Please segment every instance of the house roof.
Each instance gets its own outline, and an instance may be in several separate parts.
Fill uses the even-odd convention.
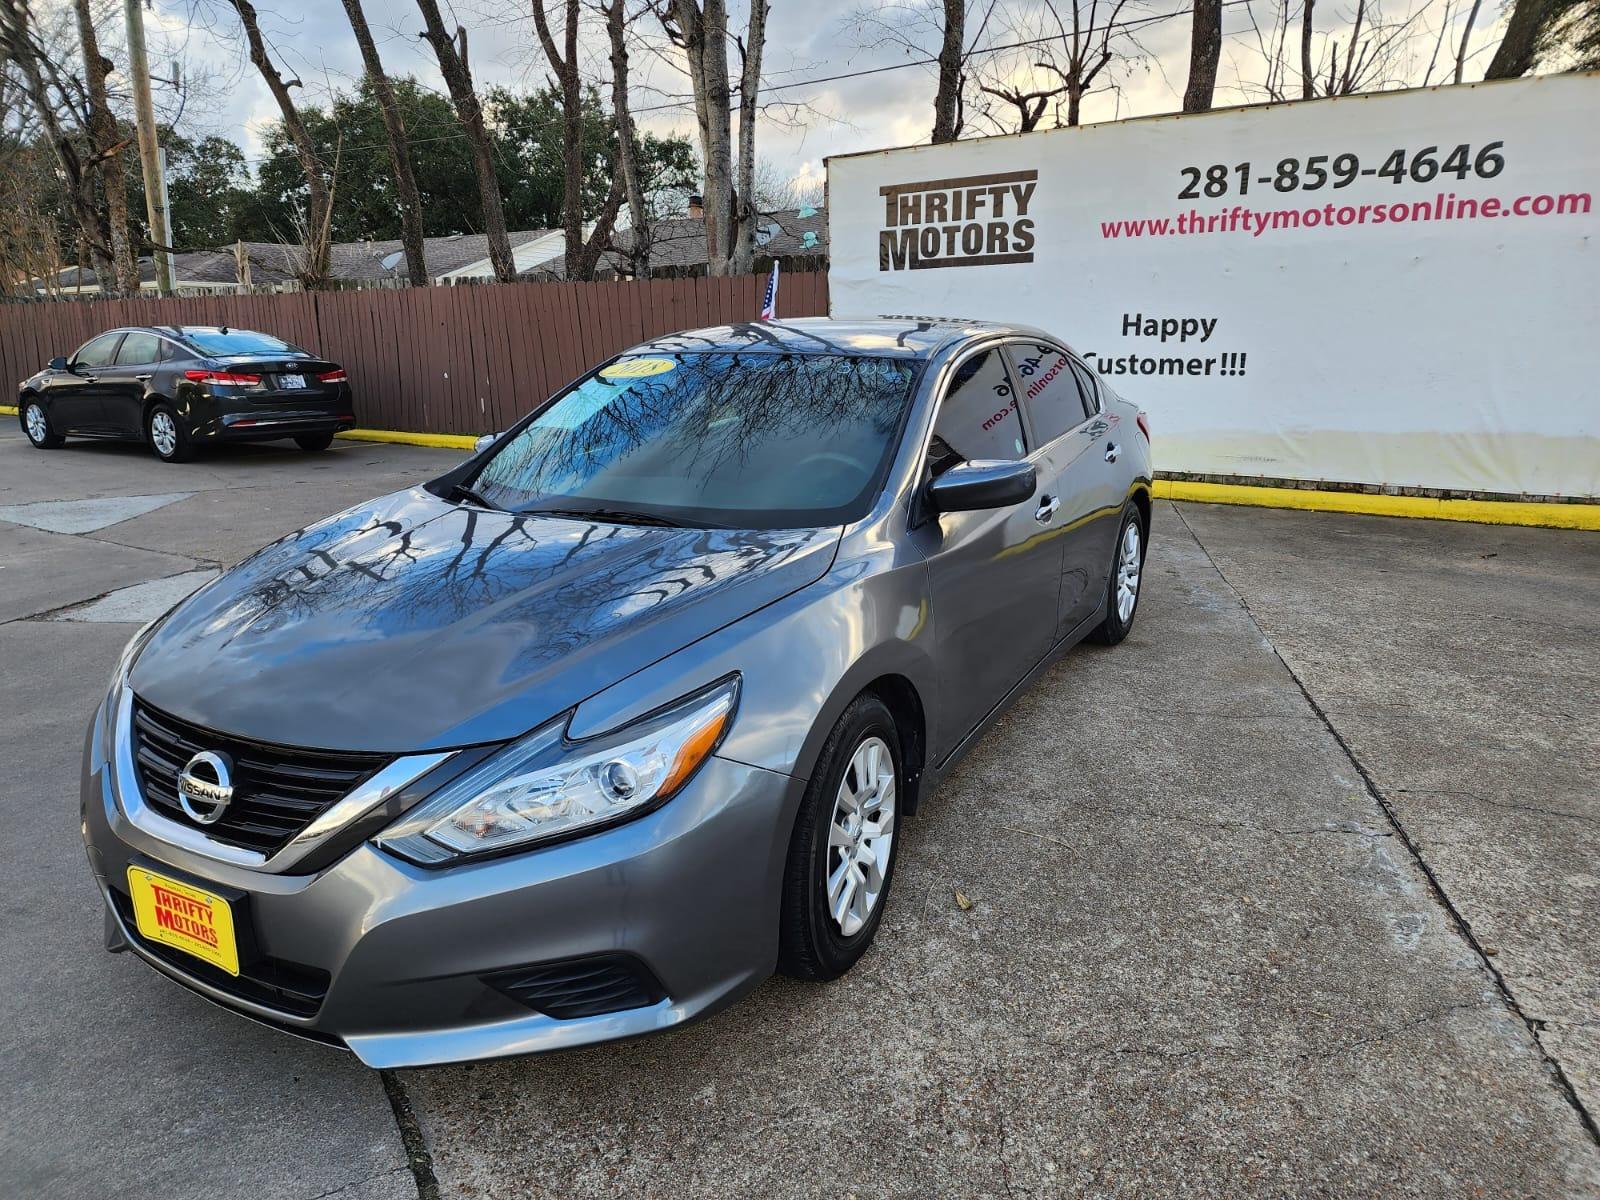
[[[827,209],[806,207],[761,214],[757,227],[757,255],[781,259],[827,256]],[[704,219],[697,216],[660,219],[651,225],[651,273],[694,270],[708,264]],[[602,253],[600,270],[626,274],[631,268],[630,254],[636,231],[624,228],[612,238],[616,249]],[[559,279],[565,277],[564,256],[555,256],[522,273],[522,279]]]

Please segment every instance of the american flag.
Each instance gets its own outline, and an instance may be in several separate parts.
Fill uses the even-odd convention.
[[[763,303],[759,319],[765,321],[776,320],[776,302],[779,284],[779,265],[774,262],[764,295]]]

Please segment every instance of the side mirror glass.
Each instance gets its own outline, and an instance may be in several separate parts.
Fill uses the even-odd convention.
[[[70,370],[68,360],[62,356],[56,356],[49,360],[48,367],[51,371],[63,372]]]
[[[1001,508],[1024,503],[1035,495],[1037,480],[1034,464],[1021,461],[975,460],[954,466],[932,481],[929,487],[929,501],[936,512],[949,512]]]
[[[497,433],[489,433],[478,437],[474,444],[474,454],[481,453],[495,442],[501,434]]]

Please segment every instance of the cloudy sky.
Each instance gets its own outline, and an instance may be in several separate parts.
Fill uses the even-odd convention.
[[[797,102],[764,116],[758,132],[758,154],[779,178],[819,184],[826,155],[926,141],[931,123],[935,77],[932,67],[909,65],[848,80],[808,82],[835,75],[884,68],[920,57],[914,50],[861,33],[851,20],[865,0],[773,0],[763,75],[769,97]],[[153,0],[146,18],[152,34],[152,72],[161,73],[162,54],[181,55],[199,84],[185,118],[197,132],[229,135],[252,156],[260,154],[259,130],[278,116],[272,99],[243,54],[235,21],[222,0]],[[256,0],[264,32],[287,72],[298,74],[310,99],[351,86],[360,73],[359,55],[339,0]],[[1138,27],[1142,55],[1110,79],[1117,85],[1086,100],[1086,122],[1176,110],[1187,77],[1187,13]],[[539,86],[548,76],[525,3],[456,0],[453,18],[468,29],[472,69],[480,87],[499,82],[516,87]],[[641,45],[634,53],[634,102],[643,125],[658,131],[693,132],[687,80],[670,58]],[[364,7],[391,74],[410,74],[442,92],[443,84],[430,52],[417,36],[423,24],[413,0],[365,0]],[[1252,7],[1265,24],[1276,0],[1231,3],[1224,11],[1225,49],[1219,76],[1219,104],[1259,98],[1250,91],[1262,68],[1250,31]],[[1411,8],[1395,10],[1405,0],[1389,0],[1392,20],[1415,14],[1413,73],[1418,80],[1440,22],[1459,22],[1466,8],[1440,0],[1410,0]],[[1122,17],[1161,16],[1179,7],[1179,0],[1131,0]],[[1485,11],[1473,43],[1481,51],[1497,40],[1498,12]],[[602,30],[587,40],[594,77],[605,77]],[[1318,4],[1319,26],[1339,15],[1340,0]],[[731,24],[742,28],[748,5],[732,0]],[[932,51],[936,45],[931,33],[912,30],[912,40]],[[645,17],[639,27],[655,34],[653,18]],[[913,6],[926,0],[887,0]]]

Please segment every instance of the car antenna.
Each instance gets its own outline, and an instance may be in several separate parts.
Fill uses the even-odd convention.
[[[228,328],[225,324],[220,326],[219,327],[219,334],[226,336],[229,332]]]

